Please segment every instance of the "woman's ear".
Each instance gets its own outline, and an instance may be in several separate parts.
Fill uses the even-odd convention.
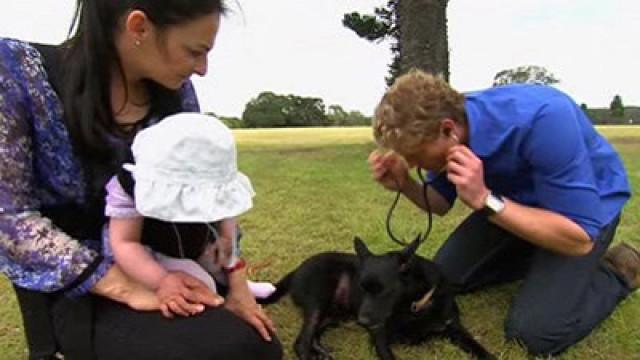
[[[130,36],[138,47],[149,35],[151,28],[152,24],[150,20],[144,12],[140,10],[133,10],[126,16],[124,26],[124,31]]]

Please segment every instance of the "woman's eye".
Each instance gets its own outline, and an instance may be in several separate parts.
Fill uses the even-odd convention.
[[[204,54],[200,51],[196,50],[189,50],[190,55],[195,58],[197,58],[203,55]]]

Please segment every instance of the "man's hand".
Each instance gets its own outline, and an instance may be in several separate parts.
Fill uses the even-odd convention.
[[[474,210],[478,210],[484,207],[485,200],[489,192],[484,182],[483,163],[467,146],[461,145],[456,145],[451,147],[447,156],[447,176],[450,182],[456,186],[458,197],[468,206]]]
[[[369,154],[368,161],[373,178],[387,189],[395,191],[400,190],[406,187],[410,180],[407,162],[399,155],[392,151],[387,152],[383,154],[376,150]]]

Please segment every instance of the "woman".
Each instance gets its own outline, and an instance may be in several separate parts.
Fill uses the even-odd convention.
[[[164,1],[78,0],[76,12],[75,31],[68,41],[59,47],[26,44],[17,40],[0,39],[0,246],[0,270],[15,284],[22,309],[32,358],[48,358],[56,352],[56,343],[67,358],[91,358],[93,350],[98,358],[143,359],[280,358],[281,350],[278,341],[263,341],[273,329],[269,319],[249,296],[231,296],[223,308],[209,308],[196,316],[167,321],[157,311],[143,312],[133,310],[154,310],[160,306],[155,295],[129,279],[106,257],[100,255],[99,242],[104,206],[104,186],[109,177],[114,174],[137,131],[172,113],[198,110],[197,100],[189,79],[192,74],[204,75],[207,70],[207,54],[212,48],[225,7],[221,0],[168,0]],[[184,293],[196,312],[205,305],[213,306],[218,303],[211,292],[194,278],[182,273]],[[35,310],[46,306],[51,314]],[[56,330],[54,342],[50,330]],[[244,270],[235,272],[243,278]],[[89,292],[100,296],[83,296]]]

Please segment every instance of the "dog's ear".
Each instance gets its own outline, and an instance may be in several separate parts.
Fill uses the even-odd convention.
[[[421,234],[419,233],[417,237],[408,245],[402,250],[400,254],[402,264],[403,263],[407,263],[413,256],[416,252],[421,242]]]
[[[400,252],[400,272],[404,272],[408,269],[417,250],[421,242],[421,234],[417,234],[419,235],[408,245]]]
[[[372,254],[371,253],[364,242],[360,237],[356,236],[354,238],[354,246],[356,254],[357,254],[361,259],[367,257]]]

